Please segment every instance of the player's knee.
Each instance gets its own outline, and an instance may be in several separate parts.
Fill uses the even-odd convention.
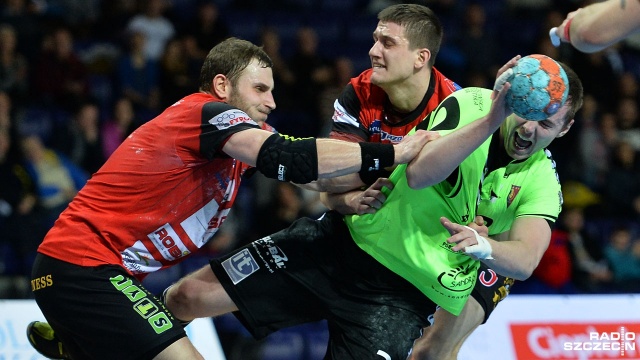
[[[167,293],[165,303],[171,312],[178,318],[184,320],[189,320],[192,318],[191,313],[191,309],[197,306],[196,304],[198,297],[198,285],[194,282],[188,279],[184,279],[173,286]]]
[[[454,354],[452,358],[453,349],[449,344],[448,337],[445,335],[446,331],[436,331],[431,327],[425,329],[423,336],[416,341],[412,350],[412,355],[410,360],[439,360],[456,359]]]

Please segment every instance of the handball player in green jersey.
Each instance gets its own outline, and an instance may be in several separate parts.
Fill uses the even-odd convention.
[[[552,227],[560,212],[562,204],[562,194],[555,163],[546,147],[555,139],[564,136],[573,124],[576,112],[581,108],[583,100],[582,84],[574,71],[561,63],[569,79],[569,97],[564,106],[554,115],[543,121],[527,121],[513,114],[508,117],[492,139],[487,166],[487,174],[484,180],[476,220],[480,225],[468,224],[480,232],[486,224],[489,237],[484,237],[484,254],[473,293],[458,317],[443,309],[436,310],[432,326],[426,328],[423,337],[417,341],[412,354],[411,360],[436,359],[440,360],[455,359],[464,341],[477,327],[486,321],[497,304],[507,296],[515,280],[523,280],[529,277],[538,264],[550,241]],[[476,233],[443,217],[442,224],[455,234],[449,241],[458,242],[453,249],[460,250],[478,241]]]

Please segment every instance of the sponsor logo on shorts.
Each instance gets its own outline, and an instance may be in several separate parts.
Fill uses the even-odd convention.
[[[490,287],[496,283],[498,279],[498,277],[496,273],[491,269],[487,269],[486,273],[484,270],[479,273],[478,279],[481,284],[486,287]],[[487,273],[489,274],[487,279]]]
[[[52,275],[50,274],[49,274],[44,276],[36,278],[31,280],[31,284],[32,290],[33,291],[39,290],[53,285]]]
[[[448,290],[456,292],[464,292],[469,290],[475,285],[475,272],[473,266],[468,265],[466,266],[460,266],[441,273],[438,277],[438,281],[441,286]]]
[[[222,266],[232,281],[234,285],[239,283],[241,281],[258,270],[259,266],[248,249],[243,249],[226,260],[222,262]]]
[[[277,269],[286,268],[286,262],[289,260],[285,253],[277,246],[270,236],[268,236],[253,242],[253,246],[264,265],[269,272],[272,273]]]
[[[494,304],[494,309],[497,305],[497,304],[509,295],[511,287],[512,287],[515,281],[513,278],[504,278],[504,280],[503,285],[498,288],[494,293],[492,300]]]
[[[111,284],[119,291],[125,295],[133,304],[133,309],[144,319],[146,319],[156,333],[160,334],[173,327],[172,316],[164,309],[159,308],[149,297],[149,293],[144,289],[134,285],[132,279],[120,275],[110,278]]]

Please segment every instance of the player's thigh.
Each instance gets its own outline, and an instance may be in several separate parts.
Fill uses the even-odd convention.
[[[34,296],[45,317],[72,356],[76,353],[78,358],[97,359],[152,358],[173,343],[186,336],[182,327],[165,307],[135,279],[119,266],[81,267],[41,255],[37,256],[32,276],[33,283],[37,282],[42,285],[34,289]]]
[[[458,351],[464,342],[468,337],[478,326],[482,324],[484,317],[484,311],[482,307],[474,298],[470,297],[459,316],[456,316],[445,310],[440,308],[435,312],[432,326],[425,329],[422,337],[416,341],[411,360],[451,359],[456,359]]]
[[[200,354],[189,340],[188,338],[182,338],[172,344],[155,357],[152,359],[157,360],[194,360],[203,359],[203,356]]]
[[[326,359],[336,360],[349,359],[407,359],[415,340],[420,336],[421,330],[427,321],[426,317],[415,312],[388,304],[388,305],[373,305],[361,303],[353,307],[353,312],[329,320],[329,328],[330,340],[328,346]]]

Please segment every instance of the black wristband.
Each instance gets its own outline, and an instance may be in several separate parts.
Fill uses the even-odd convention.
[[[373,184],[379,178],[388,178],[392,172],[385,169],[381,169],[383,170],[375,171],[370,171],[362,172],[362,171],[358,173],[360,178],[365,185],[369,186]]]
[[[366,172],[377,171],[394,165],[395,150],[392,144],[384,144],[376,143],[360,142],[359,144],[361,148],[361,160],[362,162],[360,172]]]

